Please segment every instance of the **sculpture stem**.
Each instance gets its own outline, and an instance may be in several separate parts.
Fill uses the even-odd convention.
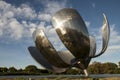
[[[81,67],[84,72],[85,76],[88,77],[89,76],[88,72],[83,64],[82,65],[80,61],[79,61],[76,63],[80,66],[78,67]]]
[[[83,70],[86,77],[90,76],[89,75],[87,70],[85,69]]]

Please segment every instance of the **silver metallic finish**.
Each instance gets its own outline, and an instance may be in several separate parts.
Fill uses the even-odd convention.
[[[50,71],[57,73],[60,73],[66,71],[67,68],[59,68],[51,64],[43,57],[41,53],[39,53],[39,51],[35,48],[37,47],[32,47],[32,46],[28,48],[29,51],[32,57],[40,64],[45,68]]]
[[[88,58],[89,56],[90,49],[90,45],[89,34],[85,24],[81,17],[77,11],[73,9],[63,9],[59,11],[53,16],[52,23],[55,28],[55,29],[61,40],[68,50],[70,50],[70,51],[75,57],[76,58],[72,63],[74,66],[82,69],[86,69],[87,68],[89,63],[91,59],[92,58]],[[81,63],[78,63],[79,62]]]
[[[89,57],[95,56],[96,50],[96,42],[95,37],[91,36],[89,36],[90,42],[90,48]]]
[[[107,48],[109,40],[110,34],[110,30],[108,22],[106,17],[104,13],[103,15],[104,19],[102,29],[102,39],[103,41],[102,46],[103,44],[101,52],[99,54],[95,54],[96,52],[96,41],[94,37],[89,35],[87,28],[82,18],[76,10],[70,8],[66,8],[56,12],[52,19],[52,23],[59,37],[65,46],[68,50],[64,51],[56,51],[55,49],[46,37],[43,31],[39,29],[38,29],[34,31],[33,36],[36,46],[36,48],[34,47],[30,47],[29,50],[34,59],[45,67],[45,68],[54,72],[60,73],[66,71],[67,68],[71,67],[75,67],[79,68],[83,70],[86,76],[88,76],[87,68],[89,64],[91,59],[99,56],[105,52]],[[35,49],[37,48],[37,50]],[[35,55],[34,53],[35,51]]]
[[[58,51],[58,54],[63,61],[70,65],[71,65],[71,60],[75,58],[70,51],[66,50],[67,51]]]
[[[58,34],[60,38],[64,44],[76,58],[80,59],[84,59],[89,56],[90,47],[89,34],[84,22],[79,14],[76,10],[72,9],[65,9],[67,8],[63,9],[59,11],[53,16],[52,23],[55,28],[55,29]]]
[[[36,46],[38,50],[43,56],[46,60],[47,58],[47,61],[57,67],[62,68],[67,68],[69,65],[62,60],[57,53],[57,52],[46,37],[43,31],[39,29],[34,31],[33,35],[35,42]]]
[[[89,76],[89,75],[86,69],[83,70],[85,74],[85,76]]]
[[[109,24],[108,22],[105,14],[103,14],[104,19],[102,29],[102,38],[103,42],[102,45],[102,49],[100,53],[96,55],[91,57],[92,58],[93,58],[97,57],[101,55],[106,51],[108,44],[110,35],[110,31]]]

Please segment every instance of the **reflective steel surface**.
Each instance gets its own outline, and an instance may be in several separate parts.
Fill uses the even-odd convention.
[[[46,37],[43,31],[39,29],[37,30],[33,33],[33,38],[34,36],[36,46],[39,51],[43,56],[46,60],[47,58],[47,61],[57,67],[64,68],[68,67],[69,65],[62,60],[57,53],[57,52]]]
[[[94,56],[91,57],[94,58],[99,56],[103,54],[106,50],[108,45],[110,34],[110,29],[109,24],[107,20],[107,18],[105,14],[103,14],[104,19],[102,27],[102,43],[103,41],[102,45],[102,49],[100,53]]]
[[[58,34],[60,38],[64,44],[76,58],[80,59],[84,59],[89,56],[90,47],[89,34],[84,22],[79,14],[76,10],[72,9],[65,9],[67,8],[63,9],[57,12],[53,17],[52,23],[55,28],[55,29]]]
[[[108,22],[105,14],[103,14],[104,19],[102,29],[103,42],[103,47],[101,52],[103,53],[103,51],[104,53],[107,48],[110,35],[110,31],[109,24]]]
[[[44,58],[40,52],[39,54],[39,51],[35,48],[37,47],[33,47],[31,45],[28,49],[32,57],[40,64],[45,68],[50,71],[54,72],[59,73],[66,71],[67,68],[59,68],[51,64],[47,61],[48,60]]]
[[[71,60],[73,60],[75,58],[70,51],[66,50],[67,51],[58,51],[58,54],[62,60],[68,64],[72,65],[71,64]]]
[[[66,51],[56,51],[55,49],[47,38],[42,30],[38,29],[34,31],[33,36],[35,42],[36,48],[34,47],[30,47],[28,48],[30,52],[30,53],[35,60],[45,67],[45,68],[54,72],[60,73],[66,71],[66,69],[71,67],[75,67],[79,68],[83,70],[85,75],[88,76],[87,68],[89,64],[91,59],[99,56],[105,52],[107,48],[109,40],[110,34],[110,30],[108,22],[106,17],[104,13],[103,15],[104,19],[102,29],[102,39],[103,41],[102,46],[103,44],[101,52],[97,54],[95,54],[96,52],[96,41],[94,37],[89,35],[87,28],[82,18],[78,12],[74,9],[69,8],[65,8],[57,12],[56,13],[53,17],[52,19],[52,23],[59,37],[67,49]]]
[[[95,37],[91,36],[89,36],[90,40],[90,48],[89,57],[95,56],[96,50],[96,42]]]

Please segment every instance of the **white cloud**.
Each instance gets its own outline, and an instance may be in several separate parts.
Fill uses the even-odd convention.
[[[115,50],[119,50],[120,49],[120,45],[111,45],[113,46],[109,46],[109,50],[112,50],[110,51]]]
[[[118,44],[119,43],[120,45],[119,41],[120,43],[120,34],[115,30],[116,26],[115,24],[114,24],[110,26],[110,42],[111,46],[113,44]]]
[[[0,22],[1,25],[0,26],[1,35],[0,36],[5,36],[9,38],[17,40],[21,38],[22,37],[22,33],[23,29],[21,24],[14,18],[12,18],[8,20],[2,20],[4,21]],[[6,22],[5,23],[5,21],[6,21]]]
[[[14,11],[17,17],[19,17],[19,16],[23,18],[34,19],[38,16],[37,15],[35,12],[35,10],[34,10],[29,6],[27,4],[23,4],[19,7],[14,9]]]
[[[16,17],[22,17],[35,18],[33,17],[34,11],[28,6],[25,7],[24,5],[24,8],[20,6],[21,7],[17,8],[15,6],[11,6],[13,5],[7,3],[3,1],[0,1],[0,32],[1,30],[0,35],[2,37],[4,37],[2,36],[7,37],[13,40],[18,40],[22,38],[24,34],[23,35],[24,31],[23,27],[24,29],[24,27],[17,19]]]
[[[23,28],[21,24],[15,19],[11,20],[8,24],[8,27],[7,25],[6,30],[8,33],[9,36],[10,34],[10,37],[16,40],[20,39],[22,36],[23,31],[22,33],[23,29]]]
[[[46,13],[41,13],[41,11],[38,15],[38,19],[41,20],[49,22],[50,21],[52,16],[50,14]]]
[[[114,24],[110,26],[110,39],[107,51],[110,53],[116,53],[120,52],[120,34],[115,30],[117,26]]]
[[[4,13],[7,9],[8,11],[11,6],[11,4],[9,4],[1,0],[0,3],[0,9],[4,9],[3,11]]]
[[[6,37],[7,41],[8,39],[8,38],[12,40],[17,40],[21,39],[20,40],[24,38],[28,38],[32,36],[33,31],[38,28],[39,28],[43,29],[46,33],[47,35],[48,33],[52,28],[52,26],[46,23],[50,23],[51,22],[51,18],[54,13],[58,10],[66,6],[66,0],[65,1],[58,3],[60,2],[49,1],[45,1],[45,3],[42,3],[44,7],[43,11],[38,12],[34,12],[36,11],[28,5],[27,4],[23,4],[17,7],[5,2],[6,1],[0,1],[0,38],[2,38],[2,39]],[[32,22],[32,20],[38,20],[38,22]],[[52,36],[54,34],[48,34]],[[20,19],[20,23],[19,21]],[[52,38],[54,38],[53,36]],[[27,21],[28,20],[30,21]]]
[[[91,23],[89,21],[85,21],[86,26],[89,27]]]
[[[66,2],[68,1],[65,0],[62,2],[49,1],[45,1],[45,3],[43,3],[44,7],[45,7],[43,11],[41,12],[39,12],[38,17],[38,19],[45,21],[49,21],[47,22],[51,21],[52,16],[56,13],[54,12],[56,12],[61,9],[66,7],[67,3]]]
[[[7,13],[4,13],[3,17],[4,15],[4,17],[9,19],[13,17],[14,17],[14,13],[11,11],[7,11]]]
[[[68,0],[65,0],[60,2],[54,1],[47,1],[45,4],[46,9],[45,10],[46,13],[50,13],[51,15],[55,14],[55,12],[61,9],[66,7],[67,1]]]

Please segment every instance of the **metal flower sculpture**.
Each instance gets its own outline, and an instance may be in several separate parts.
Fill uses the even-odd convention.
[[[94,37],[89,35],[87,28],[82,18],[78,12],[74,9],[69,8],[65,8],[57,12],[56,13],[53,17],[52,19],[52,23],[59,37],[65,46],[68,50],[66,51],[56,51],[56,50],[52,45],[45,35],[45,34],[43,31],[43,30],[38,29],[33,32],[33,36],[35,43],[36,47],[30,46],[28,49],[33,58],[44,67],[48,70],[58,73],[64,72],[65,71],[69,68],[71,67],[75,67],[79,68],[83,70],[86,76],[88,76],[87,68],[92,58],[98,57],[99,56],[104,53],[107,48],[110,34],[110,30],[108,22],[106,17],[104,13],[103,15],[104,19],[102,29],[102,42],[103,40],[102,46],[103,44],[101,52],[97,54],[95,54],[96,52],[96,41]]]

